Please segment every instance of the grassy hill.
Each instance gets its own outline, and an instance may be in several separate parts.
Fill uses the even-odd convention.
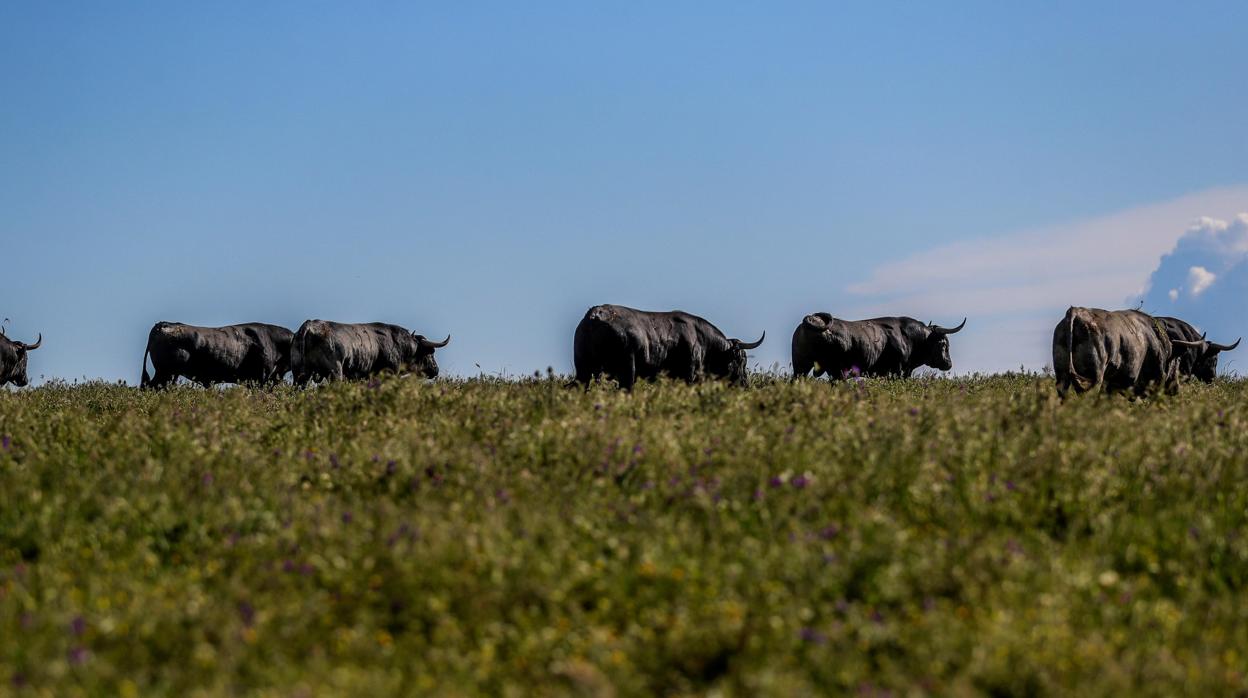
[[[1050,379],[1034,376],[796,384],[762,378],[751,389],[662,383],[625,394],[606,388],[567,390],[558,378],[520,382],[383,380],[304,391],[180,388],[157,394],[98,383],[0,394],[0,693],[226,695],[635,695],[719,692],[739,696],[825,693],[977,695],[1222,694],[1248,691],[1248,381],[1188,387],[1177,397],[1138,402],[1089,396],[1058,404]]]

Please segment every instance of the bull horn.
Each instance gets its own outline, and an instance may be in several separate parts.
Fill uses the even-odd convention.
[[[1239,345],[1242,337],[1232,344],[1230,345],[1224,345],[1212,342],[1208,342],[1210,351],[1230,351],[1235,349]]]
[[[746,343],[739,340],[735,340],[741,349],[750,350],[755,349],[762,344],[765,338],[765,330],[758,340],[752,343]]]
[[[433,342],[421,336],[418,337],[421,344],[427,347],[434,348],[440,348],[445,347],[449,342],[452,337],[448,334],[447,338],[441,342]]]
[[[937,334],[953,334],[962,330],[966,323],[967,319],[965,317],[961,324],[953,328],[945,328],[931,323],[929,326],[930,331]]]
[[[1203,347],[1208,343],[1204,340],[1197,340],[1193,341],[1185,340],[1171,340],[1171,344],[1188,347]]]
[[[39,348],[42,342],[42,336],[40,332],[37,341],[33,344],[22,344],[23,348],[27,351],[32,351]]]

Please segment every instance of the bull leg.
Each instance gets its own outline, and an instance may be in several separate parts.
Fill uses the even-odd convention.
[[[815,362],[803,359],[796,359],[793,363],[793,374],[792,379],[795,381],[809,374],[814,367],[814,363]]]
[[[163,389],[172,382],[176,381],[177,375],[170,373],[163,373],[157,370],[149,385],[149,387],[156,390]]]
[[[699,375],[701,372],[700,367],[697,362],[690,361],[681,377],[686,383],[691,385],[697,382]]]
[[[576,369],[575,382],[581,384],[587,390],[594,379],[601,375],[601,371],[595,371],[584,364],[584,362],[577,362]]]
[[[636,381],[636,366],[635,357],[630,354],[628,358],[624,363],[620,371],[616,376],[619,383],[622,388],[628,391],[632,390]]]

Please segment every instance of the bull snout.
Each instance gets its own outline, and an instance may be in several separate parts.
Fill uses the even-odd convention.
[[[439,374],[439,367],[436,361],[431,357],[426,361],[422,371],[425,377],[431,379],[437,378]]]

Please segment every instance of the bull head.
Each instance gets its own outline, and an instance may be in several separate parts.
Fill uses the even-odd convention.
[[[746,342],[734,338],[729,340],[729,349],[726,355],[726,366],[722,367],[722,374],[730,381],[741,386],[745,386],[748,380],[747,367],[747,351],[755,349],[763,343],[765,336],[765,331],[756,342]],[[721,372],[713,370],[717,367],[707,366],[717,373]]]
[[[434,342],[419,334],[412,333],[415,347],[414,355],[409,358],[409,365],[428,378],[436,378],[439,374],[439,368],[434,357],[434,351],[447,345],[451,338],[449,334],[445,340],[438,342]]]
[[[929,322],[926,328],[930,331],[927,340],[927,355],[923,363],[939,370],[946,371],[952,369],[952,362],[949,351],[948,335],[955,334],[963,329],[967,321],[965,317],[961,324],[952,328],[946,328]]]
[[[1192,348],[1197,349],[1197,355],[1190,368],[1191,375],[1206,383],[1211,383],[1216,376],[1218,354],[1224,351],[1234,350],[1240,343],[1242,337],[1229,345],[1208,341],[1203,333],[1201,339],[1193,341],[1183,340],[1172,340],[1171,344],[1177,347]]]
[[[17,358],[7,375],[0,374],[0,386],[7,382],[11,382],[20,387],[28,385],[27,366],[28,352],[38,349],[42,343],[42,336],[40,332],[36,342],[32,344],[9,340],[16,350]]]

